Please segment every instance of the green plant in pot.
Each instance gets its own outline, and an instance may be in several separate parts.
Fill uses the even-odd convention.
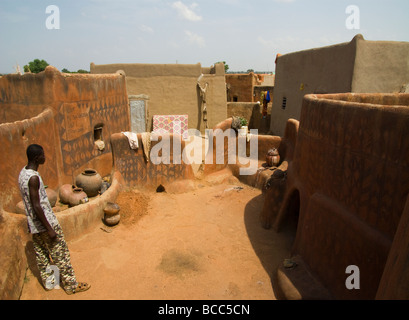
[[[241,128],[239,130],[239,134],[240,136],[244,136],[247,135],[248,127],[248,123],[247,119],[241,117],[239,118],[240,120]]]
[[[246,119],[242,117],[238,118],[240,119],[241,127],[246,126],[248,126],[248,122],[247,119]]]

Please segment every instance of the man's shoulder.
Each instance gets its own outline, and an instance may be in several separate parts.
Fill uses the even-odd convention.
[[[23,167],[20,172],[19,175],[19,180],[29,180],[33,177],[35,176],[38,177],[38,173],[35,171],[31,169],[27,169],[26,167]]]

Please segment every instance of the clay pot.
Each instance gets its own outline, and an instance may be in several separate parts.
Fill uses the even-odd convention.
[[[92,197],[97,196],[101,189],[102,183],[102,179],[98,172],[97,171],[93,169],[86,169],[80,174],[76,177],[75,182],[76,186],[83,189],[84,192],[86,193],[88,197]]]
[[[69,197],[69,203],[70,207],[76,206],[80,204],[82,204],[88,202],[88,198],[86,193],[80,188],[74,188],[72,191],[71,195]]]
[[[278,166],[280,162],[280,156],[277,149],[275,148],[269,150],[266,156],[266,160],[267,164],[269,167]]]
[[[248,126],[242,126],[239,130],[238,128],[238,132],[240,136],[246,136],[248,132]]]
[[[75,185],[67,184],[65,184],[59,188],[59,194],[60,202],[64,203],[65,204],[69,204],[69,200],[71,196],[73,191],[76,187]]]
[[[118,214],[116,214],[112,216],[107,216],[105,213],[104,221],[107,225],[111,226],[115,226],[116,225],[120,222],[120,215]]]
[[[49,201],[51,205],[51,207],[54,207],[56,204],[58,196],[56,192],[54,190],[47,188],[46,189],[46,193]]]
[[[23,201],[20,201],[16,206],[16,212],[17,214],[21,214],[26,215],[25,210],[25,206]]]
[[[118,214],[120,210],[120,208],[118,204],[110,202],[108,202],[104,209],[105,216],[112,216]]]

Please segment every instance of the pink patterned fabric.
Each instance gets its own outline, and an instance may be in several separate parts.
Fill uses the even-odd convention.
[[[171,133],[176,134],[182,135],[183,139],[187,140],[188,136],[188,115],[153,115],[153,132],[157,134]]]

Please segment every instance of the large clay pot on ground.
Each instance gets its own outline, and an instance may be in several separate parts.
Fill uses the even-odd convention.
[[[75,182],[76,186],[83,189],[83,190],[87,195],[88,197],[92,197],[97,196],[101,189],[102,183],[102,178],[98,172],[96,170],[92,169],[86,169],[80,174],[76,177]]]
[[[69,198],[69,203],[70,207],[76,206],[80,204],[82,204],[88,202],[88,197],[86,193],[80,188],[74,188],[70,197]]]
[[[269,167],[278,166],[280,162],[280,156],[277,149],[275,148],[269,150],[266,156],[266,160],[267,164]]]
[[[69,200],[73,192],[73,191],[76,187],[75,185],[69,184],[63,184],[59,189],[59,194],[60,202],[64,204],[69,204]]]

